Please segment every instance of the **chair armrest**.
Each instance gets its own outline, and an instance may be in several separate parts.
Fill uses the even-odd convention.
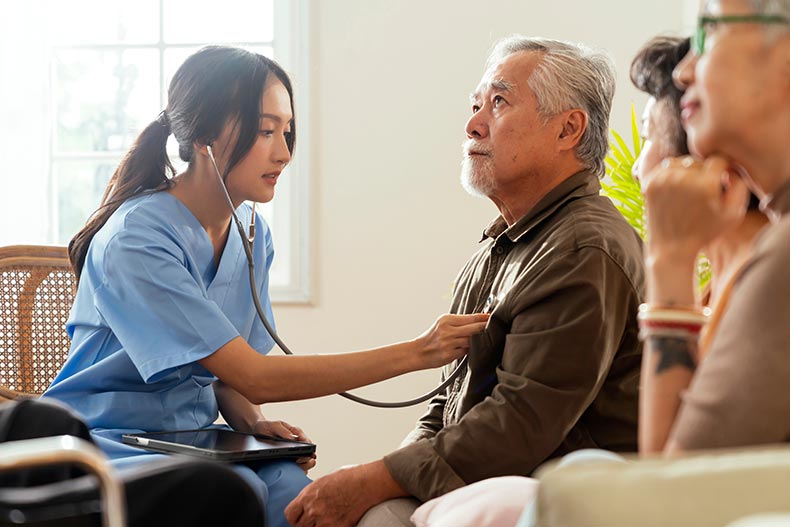
[[[124,489],[113,468],[99,450],[88,442],[78,438],[64,435],[60,436],[14,441],[0,444],[0,471],[56,464],[73,463],[96,475],[99,481],[102,500],[104,504],[102,510],[103,524],[109,527],[123,527],[125,523],[125,510]]]
[[[583,525],[587,526],[628,527],[638,525],[646,527],[671,525],[722,526],[750,514],[790,510],[790,446],[773,446],[766,447],[711,451],[670,459],[630,460],[626,463],[592,463],[557,467],[555,462],[539,472],[540,484],[537,501],[537,522],[538,526]]]

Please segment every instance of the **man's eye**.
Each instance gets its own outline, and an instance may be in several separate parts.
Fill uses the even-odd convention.
[[[477,113],[480,109],[481,108],[477,105],[473,105],[472,108],[472,113]]]
[[[493,104],[494,107],[498,107],[501,103],[506,102],[504,98],[499,95],[495,95],[492,100]]]

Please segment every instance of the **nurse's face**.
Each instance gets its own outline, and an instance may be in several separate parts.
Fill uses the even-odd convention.
[[[273,76],[266,84],[261,98],[258,135],[251,149],[230,172],[226,179],[226,186],[234,203],[249,201],[264,203],[273,199],[277,182],[282,171],[291,159],[286,139],[291,130],[292,113],[290,97],[283,83]],[[217,142],[226,147],[220,150],[227,155],[234,149],[233,126],[228,124]]]

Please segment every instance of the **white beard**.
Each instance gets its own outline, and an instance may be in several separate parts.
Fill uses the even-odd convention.
[[[472,157],[465,155],[462,162],[462,166],[460,178],[463,188],[471,195],[477,197],[487,197],[491,195],[493,191],[493,165],[491,157],[478,156]]]

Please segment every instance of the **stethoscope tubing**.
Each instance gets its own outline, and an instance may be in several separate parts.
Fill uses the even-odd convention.
[[[259,318],[267,331],[279,348],[287,355],[295,355],[288,346],[284,343],[266,317],[261,305],[254,274],[254,261],[253,252],[254,236],[248,238],[243,226],[236,212],[214,157],[211,146],[207,145],[208,154],[217,175],[243,245],[248,264],[250,288],[254,305]],[[379,408],[400,408],[412,406],[425,402],[446,390],[461,374],[465,370],[469,357],[465,355],[451,374],[438,387],[423,395],[409,400],[392,402],[378,401],[365,398],[346,392],[341,392],[337,394],[356,403]],[[255,224],[254,210],[251,219],[251,228]]]

